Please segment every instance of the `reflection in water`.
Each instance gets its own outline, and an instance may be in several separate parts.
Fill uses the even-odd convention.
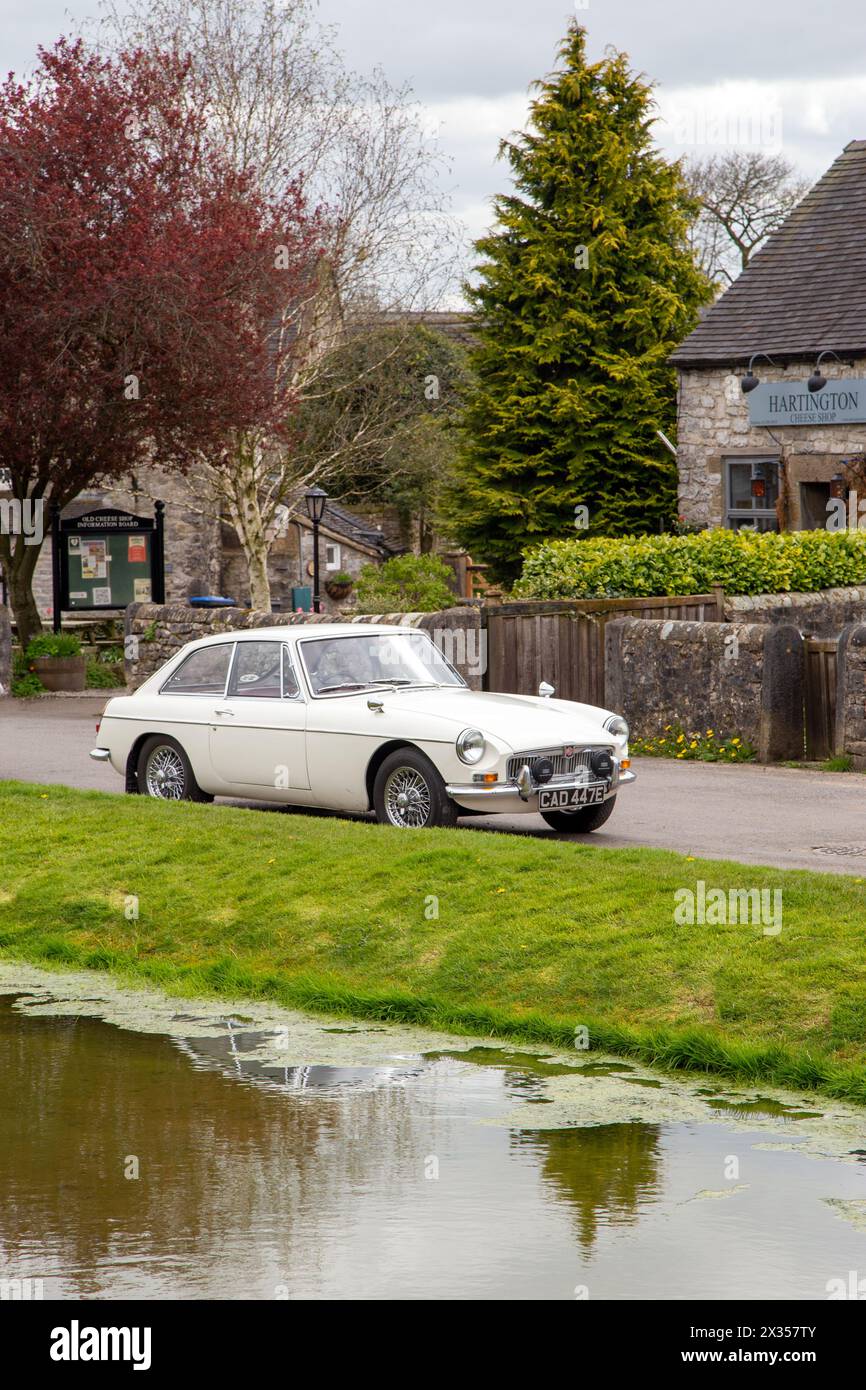
[[[212,1283],[215,1265],[224,1264],[222,1285],[211,1297],[248,1297],[263,1290],[237,1286],[229,1255],[232,1239],[257,1231],[265,1268],[256,1272],[257,1284],[273,1261],[265,1296],[271,1296],[284,1275],[275,1253],[288,1250],[298,1267],[316,1265],[315,1230],[300,1214],[316,1209],[325,1220],[339,1206],[348,1225],[353,1218],[346,1194],[363,1189],[375,1177],[395,1187],[418,1181],[421,1116],[413,1115],[403,1090],[393,1087],[347,1099],[342,1105],[286,1104],[275,1075],[273,1088],[237,1084],[209,1065],[211,1052],[230,1054],[238,1039],[199,1039],[187,1043],[114,1029],[92,1018],[26,1018],[0,998],[0,1188],[3,1194],[0,1237],[4,1265],[16,1275],[40,1253],[34,1272],[42,1274],[46,1253],[59,1284],[51,1294],[118,1297],[128,1293],[126,1262],[159,1257],[166,1276],[172,1265],[185,1266],[200,1297]],[[323,1068],[310,1068],[308,1077],[291,1076],[290,1090],[316,1085]],[[172,1281],[167,1277],[158,1295],[167,1296]],[[257,1065],[248,1061],[243,1068],[251,1078]],[[189,1052],[197,1054],[199,1067],[190,1067]],[[137,1162],[138,1178],[125,1177]]]
[[[265,1018],[189,1019],[189,1034],[133,1031],[82,1015],[19,1011],[0,994],[0,1279],[43,1279],[46,1298],[570,1298],[581,1283],[597,1298],[668,1297],[823,1297],[825,1280],[862,1263],[863,1235],[837,1214],[863,1198],[866,1170],[855,1160],[846,1167],[787,1152],[761,1152],[753,1141],[775,1133],[765,1120],[757,1136],[718,1118],[706,1124],[629,1120],[637,1107],[658,1105],[656,1090],[631,1087],[628,1064],[570,1065],[567,1059],[486,1047],[421,1054],[400,1043],[327,1042],[336,1065],[278,1065],[280,1029],[261,1031]],[[581,1124],[597,1088],[629,1096],[615,1123]],[[726,1203],[695,1199],[724,1189],[724,1164],[731,1151],[742,1156],[742,1179]],[[302,1019],[296,1028],[314,1057],[325,1026]],[[565,1128],[554,1128],[565,1105]]]
[[[660,1166],[662,1157],[659,1126],[632,1123],[601,1126],[592,1128],[521,1132],[515,1136],[515,1142],[538,1155],[543,1178],[573,1209],[581,1246],[589,1252],[596,1240],[600,1219],[611,1225],[635,1224],[644,1207],[658,1199],[662,1189]]]
[[[575,1074],[580,1069],[571,1063],[551,1062],[545,1054],[531,1053],[485,1046],[476,1046],[468,1049],[430,1052],[426,1054],[427,1060],[434,1061],[444,1058],[450,1058],[463,1062],[471,1062],[481,1065],[501,1068],[507,1073],[512,1084],[519,1086],[524,1085],[528,1077],[549,1077]]]
[[[823,1112],[790,1106],[772,1098],[763,1096],[759,1096],[749,1099],[738,1097],[731,1099],[719,1098],[709,1099],[707,1103],[711,1109],[730,1113],[740,1117],[751,1115],[769,1116],[785,1120],[815,1119],[821,1117]]]

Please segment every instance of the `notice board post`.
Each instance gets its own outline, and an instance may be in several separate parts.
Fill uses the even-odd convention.
[[[56,508],[52,511],[52,550],[54,630],[59,632],[63,612],[95,612],[121,609],[134,602],[165,602],[164,559],[164,502],[156,501],[152,519],[109,508],[98,509],[74,518],[61,519]]]

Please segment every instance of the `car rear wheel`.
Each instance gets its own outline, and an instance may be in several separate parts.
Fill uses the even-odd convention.
[[[542,817],[550,828],[560,833],[584,834],[594,831],[606,823],[613,811],[616,800],[616,795],[597,805],[573,812],[558,811],[542,812]]]
[[[456,824],[458,813],[457,807],[448,796],[443,780],[429,759],[417,750],[409,747],[395,751],[384,760],[375,777],[373,800],[378,822],[406,829],[452,826]]]
[[[137,768],[138,791],[143,794],[159,799],[210,802],[214,798],[199,788],[186,753],[177,741],[165,735],[155,735],[145,741],[139,753]]]

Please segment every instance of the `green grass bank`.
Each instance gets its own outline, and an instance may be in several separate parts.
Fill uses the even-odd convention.
[[[671,1068],[697,1069],[749,1081],[761,1080],[866,1102],[866,884],[852,878],[693,859],[658,850],[607,850],[583,844],[456,830],[405,833],[370,824],[224,807],[163,803],[60,788],[0,782],[0,953],[35,963],[109,970],[180,995],[199,993],[271,999],[288,1006],[573,1047],[576,1027],[588,1028],[591,1046]],[[781,888],[784,918],[779,935],[765,935],[761,925],[676,925],[674,893],[701,880],[713,889]]]

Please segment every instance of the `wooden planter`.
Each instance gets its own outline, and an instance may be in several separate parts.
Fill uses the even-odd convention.
[[[48,691],[83,691],[86,687],[86,659],[84,654],[72,657],[52,657],[46,656],[35,658],[32,663],[33,670]]]

